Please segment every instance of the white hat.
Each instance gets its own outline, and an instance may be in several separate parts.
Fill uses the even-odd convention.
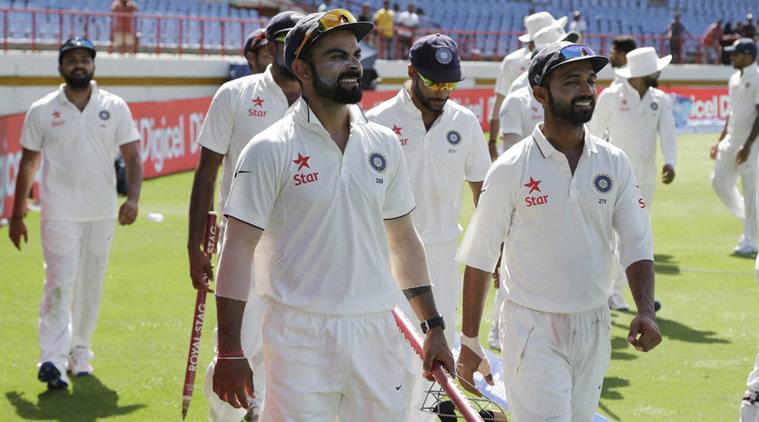
[[[527,33],[522,35],[517,38],[522,42],[528,42],[532,41],[536,33],[542,29],[550,25],[556,25],[562,28],[566,25],[568,18],[565,16],[557,20],[548,12],[538,12],[524,18],[524,25],[527,30]]]
[[[652,47],[642,47],[630,51],[626,56],[628,66],[616,69],[615,73],[622,78],[628,78],[641,77],[653,74],[660,71],[670,64],[672,58],[671,54],[661,58],[657,56],[656,50]]]
[[[532,40],[536,49],[543,48],[553,43],[561,41],[577,42],[579,34],[572,32],[568,33],[564,31],[563,27],[559,25],[559,21],[556,22],[538,31],[533,35]]]

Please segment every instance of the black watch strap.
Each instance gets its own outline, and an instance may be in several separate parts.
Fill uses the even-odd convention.
[[[442,316],[438,316],[424,321],[422,321],[420,325],[423,333],[426,334],[430,329],[437,327],[441,327],[444,331],[445,327],[445,323]]]

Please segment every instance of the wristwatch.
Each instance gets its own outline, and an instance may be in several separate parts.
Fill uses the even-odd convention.
[[[424,334],[428,333],[432,328],[439,327],[444,330],[445,328],[445,324],[444,320],[442,316],[439,316],[423,321],[420,323],[421,329]]]

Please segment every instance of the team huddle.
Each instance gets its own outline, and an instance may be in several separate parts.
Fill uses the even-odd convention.
[[[337,9],[306,15],[283,11],[246,41],[243,52],[254,74],[225,83],[214,96],[198,139],[201,151],[193,182],[189,211],[188,253],[193,287],[206,290],[214,278],[218,320],[216,353],[205,377],[210,421],[436,420],[436,415],[423,411],[435,360],[474,394],[476,371],[492,383],[488,360],[479,338],[485,299],[493,281],[498,287],[489,344],[501,352],[509,410],[514,421],[592,421],[611,359],[610,309],[628,309],[622,294],[627,284],[636,305],[627,340],[640,352],[649,352],[663,340],[655,319],[653,238],[649,212],[658,180],[674,182],[677,153],[672,100],[657,88],[659,74],[671,61],[649,47],[637,48],[631,39],[616,39],[610,60],[617,78],[597,97],[596,76],[610,62],[563,29],[567,22],[542,11],[525,18],[524,48],[506,57],[500,67],[489,143],[476,115],[448,97],[463,78],[457,43],[443,33],[418,37],[409,50],[408,79],[395,96],[364,113],[357,104],[362,98],[361,40],[373,30],[372,23],[359,21],[347,10]],[[98,88],[93,81],[95,48],[88,40],[72,39],[60,49],[59,70],[67,83],[31,107],[22,134],[23,155],[9,236],[18,248],[26,234],[23,217],[38,155],[42,154],[42,231],[47,281],[40,311],[40,354],[38,378],[52,389],[68,388],[68,375],[92,374],[90,340],[94,328],[116,211],[112,158],[119,149],[128,164],[129,197],[119,211],[119,223],[131,224],[136,217],[142,176],[137,149],[138,134],[123,100]],[[759,85],[755,43],[740,39],[733,47],[738,77],[730,82],[733,111],[715,150],[714,189],[746,226],[735,253],[756,253],[755,140],[758,131]],[[212,206],[218,167],[223,167],[218,210],[223,217],[218,272],[203,251],[204,216]],[[424,336],[424,361],[416,357],[401,336],[390,312],[396,305],[418,324]],[[461,244],[457,245],[464,184],[471,188],[475,209]],[[759,369],[755,369],[743,407],[759,417]],[[71,177],[103,181],[96,191],[69,188],[82,183]],[[461,312],[460,355],[452,356],[458,308]],[[61,173],[59,169],[82,168],[81,151],[93,156],[81,174]],[[656,166],[657,135],[665,162],[660,171]],[[738,175],[743,176],[743,197],[735,187]]]

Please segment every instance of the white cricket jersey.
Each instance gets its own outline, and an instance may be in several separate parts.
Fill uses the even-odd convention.
[[[528,308],[546,312],[573,313],[590,310],[606,304],[612,291],[611,270],[614,263],[614,232],[618,232],[620,261],[625,268],[634,262],[653,259],[652,233],[648,214],[627,158],[620,149],[586,133],[583,152],[573,176],[565,155],[556,150],[537,127],[532,135],[508,150],[493,164],[486,178],[480,200],[457,254],[457,261],[487,272],[493,272],[504,242],[504,254],[501,271],[506,298]]]
[[[429,129],[425,128],[421,112],[414,104],[406,88],[402,88],[397,95],[375,107],[367,113],[367,119],[393,129],[402,148],[408,168],[409,177],[417,207],[412,214],[414,224],[424,243],[455,241],[461,230],[458,222],[460,214],[464,181],[475,182],[483,181],[491,162],[484,136],[478,119],[471,111],[449,99],[444,106],[442,113]]]
[[[235,165],[241,151],[252,138],[276,122],[284,116],[289,107],[285,94],[275,81],[271,72],[270,64],[263,73],[244,77],[223,84],[216,93],[210,106],[197,141],[198,144],[212,151],[225,156],[223,162],[223,173],[220,188],[220,209],[223,209],[232,181]]]
[[[729,142],[736,150],[745,143],[750,133],[755,120],[757,116],[757,112],[756,108],[759,103],[759,67],[754,63],[742,69],[742,75],[740,70],[736,71],[729,80],[729,99],[730,109],[728,126]]]
[[[24,148],[42,153],[42,168],[40,190],[41,218],[47,220],[90,221],[116,218],[117,211],[116,177],[114,167],[114,161],[119,152],[119,145],[142,140],[126,102],[119,97],[99,88],[93,80],[91,97],[82,112],[64,94],[65,83],[61,85],[58,90],[47,95],[34,103],[27,113],[22,130],[21,143]]]
[[[402,151],[392,131],[365,119],[358,106],[351,106],[351,130],[345,151],[341,152],[304,100],[300,98],[283,119],[254,138],[242,151],[223,214],[263,229],[264,233],[257,249],[262,249],[267,260],[254,265],[257,292],[285,305],[309,312],[337,315],[363,314],[390,310],[396,302],[398,289],[390,273],[389,252],[383,220],[404,216],[413,210],[414,204]]]
[[[522,89],[520,88],[530,87],[528,76],[528,72],[524,71],[513,81],[509,88],[508,94],[510,94],[517,90]]]
[[[627,80],[607,88],[598,97],[593,116],[588,126],[592,135],[603,137],[606,132],[608,141],[622,149],[630,160],[637,180],[641,183],[656,183],[659,174],[656,163],[656,142],[658,134],[665,164],[675,166],[677,153],[676,132],[673,110],[673,101],[669,95],[656,88],[649,88],[642,98]]]
[[[495,88],[496,93],[504,96],[508,95],[510,86],[518,76],[529,69],[529,66],[531,53],[526,46],[507,55],[502,61],[499,67],[499,71],[497,76]]]
[[[544,113],[543,106],[534,98],[531,87],[524,87],[513,92],[507,96],[500,110],[500,125],[501,133],[506,134],[515,134],[525,138],[530,135],[538,124],[544,120]]]

